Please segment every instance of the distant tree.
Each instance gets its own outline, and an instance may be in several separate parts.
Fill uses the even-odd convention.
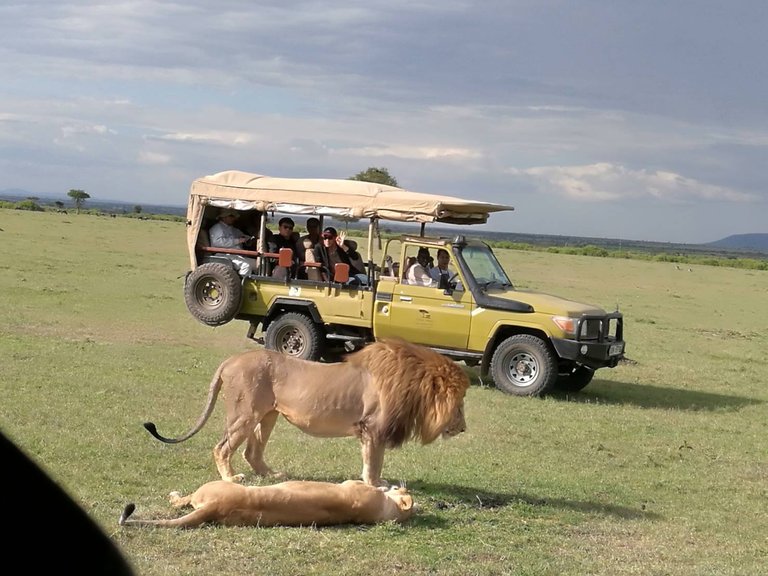
[[[134,205],[133,210],[134,213],[139,214],[141,213],[143,209],[141,205]]]
[[[83,190],[77,189],[69,189],[68,196],[73,199],[78,214],[85,201],[90,198],[90,195]]]
[[[398,186],[397,180],[389,174],[388,169],[384,167],[369,167],[368,169],[357,174],[349,178],[351,180],[363,181],[393,186]]]
[[[54,204],[56,207],[56,208],[60,210],[64,208],[64,204],[62,201],[58,201],[58,200],[54,202]]]

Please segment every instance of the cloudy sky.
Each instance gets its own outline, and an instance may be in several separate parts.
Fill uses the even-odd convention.
[[[22,189],[36,195],[65,194],[71,188],[84,189],[94,199],[117,199],[133,203],[185,205],[190,182],[200,176],[234,168],[273,176],[346,178],[371,166],[386,167],[403,188],[511,204],[516,211],[491,216],[489,230],[691,243],[714,241],[735,233],[768,232],[768,2],[761,0],[404,0],[245,1],[231,0],[128,1],[2,0],[0,14],[0,189]]]

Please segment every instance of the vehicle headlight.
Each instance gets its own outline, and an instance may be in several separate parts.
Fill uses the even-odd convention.
[[[553,316],[552,319],[555,324],[566,334],[570,336],[575,336],[576,328],[578,319],[570,317],[562,316]]]

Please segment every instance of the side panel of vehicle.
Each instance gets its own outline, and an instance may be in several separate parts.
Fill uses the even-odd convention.
[[[244,288],[243,304],[239,313],[240,317],[268,317],[272,311],[278,298],[282,303],[296,301],[299,307],[308,302],[312,303],[317,310],[322,322],[326,324],[341,324],[362,327],[370,327],[372,322],[372,313],[373,293],[369,290],[348,287],[337,284],[302,282],[288,283],[259,278],[258,288],[254,282],[246,282]]]
[[[462,349],[466,348],[470,329],[472,302],[471,296],[464,291],[458,291],[448,294],[442,289],[435,287],[419,286],[397,283],[393,291],[390,316],[389,333],[394,335],[407,333],[409,341],[439,347]],[[377,337],[384,335],[377,331]]]

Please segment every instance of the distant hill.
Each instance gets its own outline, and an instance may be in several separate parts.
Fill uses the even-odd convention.
[[[706,244],[711,247],[732,250],[739,250],[763,252],[768,252],[768,233],[752,233],[744,234],[732,235],[717,241]]]

